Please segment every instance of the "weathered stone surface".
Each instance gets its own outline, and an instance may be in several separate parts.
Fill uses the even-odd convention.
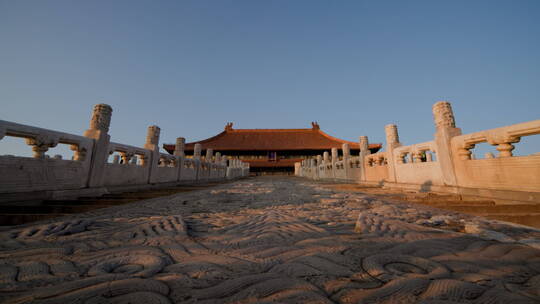
[[[66,303],[70,302],[171,303],[427,303],[537,303],[540,299],[540,251],[526,244],[538,240],[540,232],[430,207],[389,201],[365,194],[332,190],[301,179],[262,177],[242,180],[203,190],[183,193],[22,226],[3,228],[0,232],[0,303]],[[488,240],[480,235],[484,231],[503,233],[514,240]],[[471,234],[459,232],[454,223],[469,224]]]

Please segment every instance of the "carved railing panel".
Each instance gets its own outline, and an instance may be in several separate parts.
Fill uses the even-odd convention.
[[[388,161],[387,152],[377,152],[379,153],[370,154],[365,156],[364,159],[367,167],[383,166],[387,166],[388,165]]]
[[[69,145],[74,154],[73,160],[83,162],[90,159],[94,141],[85,137],[67,133],[46,129],[26,125],[0,120],[0,140],[7,136],[16,137],[25,139],[27,145],[31,146],[34,153],[33,158],[45,158],[45,153],[51,148],[56,147],[59,143]]]
[[[459,160],[471,160],[471,151],[477,144],[485,142],[497,147],[496,148],[499,152],[498,157],[511,157],[513,156],[512,152],[515,148],[513,144],[520,142],[521,138],[522,137],[540,134],[540,120],[535,120],[509,126],[486,130],[453,137],[451,141],[452,149],[458,156]]]
[[[121,163],[125,165],[131,165],[148,166],[152,153],[150,150],[134,146],[112,142],[109,145],[109,154],[116,152],[120,153]],[[141,161],[133,162],[134,158]]]
[[[481,188],[522,191],[540,192],[540,155],[518,156],[513,156],[514,144],[520,141],[522,137],[540,134],[540,119],[508,126],[457,136],[451,139],[451,145],[458,186],[472,188]],[[483,159],[472,159],[470,150],[480,143],[488,143],[496,147],[499,152],[496,156],[490,153]]]
[[[397,162],[397,164],[404,164],[427,163],[434,162],[437,160],[434,156],[436,153],[436,145],[432,140],[431,142],[427,142],[395,148],[393,152],[394,158]]]
[[[27,192],[34,191],[74,189],[84,188],[88,179],[89,166],[92,156],[94,141],[85,137],[67,133],[0,120],[0,140],[7,136],[25,139],[26,143],[32,147],[34,157],[6,156],[0,156],[0,193],[15,192]],[[51,158],[45,154],[49,149],[57,146],[59,144],[69,145],[74,152],[73,159],[62,159],[59,155]]]

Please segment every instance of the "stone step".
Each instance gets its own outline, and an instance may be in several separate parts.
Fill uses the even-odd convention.
[[[436,201],[423,200],[418,202],[420,203],[436,207],[441,206],[496,206],[495,202],[490,200],[466,201],[461,200],[441,201]]]
[[[107,206],[102,205],[58,205],[50,206],[46,205],[26,206],[10,206],[2,206],[2,214],[42,214],[51,213],[64,214],[79,213],[105,207]]]
[[[515,223],[519,224],[533,227],[540,228],[540,213],[534,213],[512,214],[497,214],[490,213],[486,214],[477,214],[479,215],[491,219]]]
[[[515,214],[518,213],[540,213],[540,205],[506,205],[484,206],[474,206],[466,205],[458,206],[452,205],[450,206],[438,206],[438,207],[449,210],[466,213],[486,213],[495,214],[504,213],[502,214],[509,213]]]
[[[42,205],[53,206],[81,206],[89,205],[92,206],[111,206],[120,205],[131,202],[137,201],[137,199],[130,198],[126,198],[110,199],[95,198],[94,200],[87,200],[79,201],[75,200],[63,201],[45,201],[41,203]]]
[[[10,226],[23,224],[31,222],[49,219],[66,215],[68,214],[61,214],[57,213],[51,214],[9,214],[3,213],[5,214],[0,214],[0,226]]]

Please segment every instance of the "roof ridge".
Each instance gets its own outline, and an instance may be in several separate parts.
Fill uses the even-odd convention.
[[[185,143],[186,150],[192,150],[197,143],[201,144],[204,149],[211,148],[217,151],[221,150],[226,151],[258,150],[263,151],[308,150],[329,150],[333,148],[341,149],[343,144],[349,144],[351,149],[359,149],[359,142],[349,141],[332,136],[317,128],[281,129],[236,129],[229,128],[207,139]],[[370,144],[370,149],[377,149],[381,147],[381,144]],[[163,144],[169,151],[174,149],[174,145]]]
[[[227,130],[227,132],[309,132],[314,131],[313,129],[309,128],[301,128],[297,129],[237,129]]]
[[[318,133],[327,138],[333,140],[343,143],[352,144],[358,144],[359,146],[359,142],[354,142],[337,138],[330,135],[319,129],[318,128]]]

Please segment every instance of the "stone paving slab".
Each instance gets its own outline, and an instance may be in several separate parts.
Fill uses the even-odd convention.
[[[376,303],[540,303],[540,269],[539,230],[414,204],[381,199],[366,194],[332,190],[299,178],[262,177],[243,180],[202,190],[178,194],[0,230],[0,302],[7,303]]]

